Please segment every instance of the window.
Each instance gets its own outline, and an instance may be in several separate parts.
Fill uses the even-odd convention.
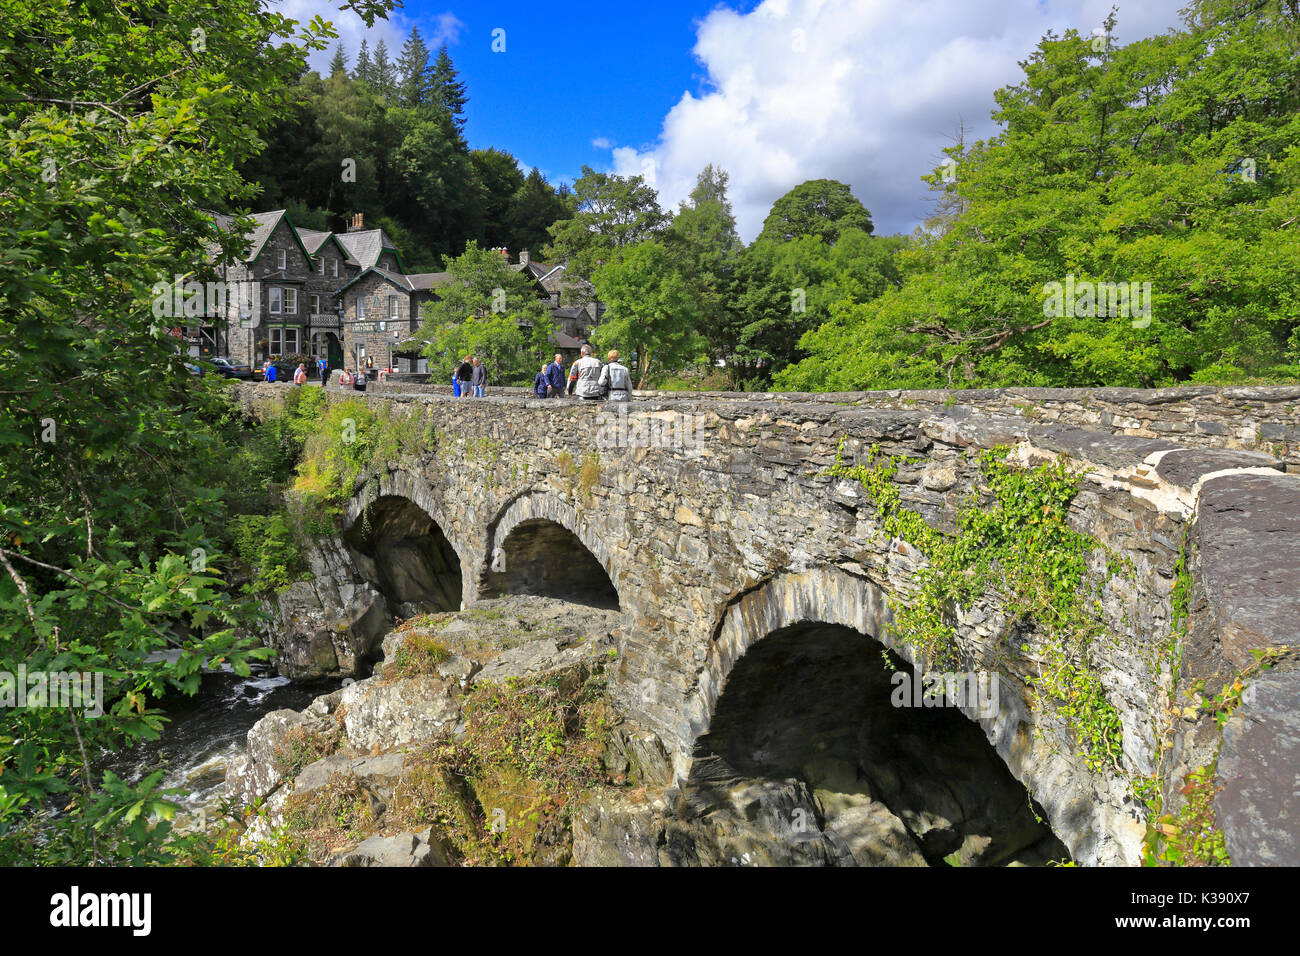
[[[312,294],[310,298],[311,310],[311,314],[315,315],[321,313],[321,298],[319,294]]]
[[[271,327],[269,330],[269,349],[270,355],[279,355],[283,353],[282,329],[278,327]]]
[[[288,288],[283,290],[284,314],[297,314],[297,289]]]
[[[332,277],[338,277],[339,273],[339,262],[337,258],[331,258],[332,270]]]
[[[268,291],[269,312],[272,314],[281,314],[282,310],[282,298],[283,290],[279,287],[271,286]]]
[[[317,257],[317,270],[323,275],[325,271],[325,260],[323,255]]]
[[[283,270],[287,268],[287,251],[279,249],[277,263],[279,269]]]
[[[358,322],[363,321],[365,317],[364,298],[358,297],[356,301],[356,318]]]
[[[390,296],[389,300],[388,319],[396,321],[399,317],[399,306],[400,298],[397,296]]]
[[[285,354],[297,354],[299,351],[299,328],[286,328],[283,330]]]

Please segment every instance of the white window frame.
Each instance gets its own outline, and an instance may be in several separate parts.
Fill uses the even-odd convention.
[[[277,251],[277,267],[282,270],[287,269],[287,251],[282,249]]]
[[[331,258],[332,272],[332,277],[338,278],[339,274],[339,260],[335,257]]]
[[[268,328],[268,356],[274,356],[283,355],[283,327],[273,326]]]
[[[399,307],[400,297],[395,295],[390,295],[388,298],[389,305],[388,312],[388,319],[396,322],[399,318]]]
[[[319,255],[317,258],[317,270],[322,276],[325,272],[325,259],[323,255]]]
[[[364,296],[357,296],[355,309],[356,313],[356,319],[358,323],[365,321],[365,317]]]
[[[297,289],[293,288],[286,288],[283,290],[284,296],[284,307],[283,314],[290,315],[296,315],[298,300]]]
[[[300,331],[298,327],[284,327],[282,331],[284,350],[283,354],[287,354],[291,355],[300,353]],[[291,335],[293,342],[293,347],[289,349],[289,341]]]
[[[321,298],[320,294],[311,294],[310,298],[311,312],[312,315],[320,314]]]
[[[270,286],[268,290],[268,310],[270,314],[277,315],[282,314],[283,295],[283,291],[281,287],[275,286]]]

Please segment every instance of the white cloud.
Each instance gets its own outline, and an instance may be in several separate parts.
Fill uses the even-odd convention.
[[[350,70],[354,64],[362,39],[366,39],[372,52],[381,38],[385,42],[390,58],[395,61],[412,26],[417,27],[427,46],[434,52],[445,42],[450,46],[458,42],[465,25],[451,12],[415,17],[407,16],[401,7],[394,9],[387,20],[379,19],[370,29],[353,11],[337,9],[338,3],[325,0],[277,0],[275,6],[278,12],[306,25],[315,14],[332,23],[339,37],[329,42],[327,50],[316,52],[309,57],[309,66],[324,75],[339,41],[343,44]]]
[[[1018,61],[1026,58],[1049,28],[1059,34],[1071,27],[1088,36],[1105,18],[1114,0],[768,0],[746,15],[722,6],[699,22],[694,53],[707,72],[707,91],[697,96],[687,91],[665,117],[659,141],[647,148],[614,147],[613,168],[622,175],[641,174],[658,187],[663,205],[674,207],[690,191],[697,173],[711,161],[730,172],[730,192],[743,239],[756,236],[772,202],[799,182],[820,177],[846,181],[872,213],[878,233],[908,232],[929,211],[928,186],[918,178],[940,164],[959,124],[965,122],[968,139],[987,137],[997,129],[989,118],[994,90],[1020,80]],[[1139,9],[1120,8],[1116,39],[1123,43],[1175,27],[1183,0],[1149,0]]]
[[[596,137],[591,142],[592,147],[599,149],[611,149],[614,147],[614,143],[606,137]]]

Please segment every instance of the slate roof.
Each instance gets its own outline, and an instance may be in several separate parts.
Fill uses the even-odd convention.
[[[248,235],[249,243],[241,260],[247,263],[255,260],[285,214],[287,210],[281,209],[267,212],[250,214],[249,218],[254,221],[254,227]],[[212,217],[218,229],[222,231],[230,231],[238,217],[213,212]],[[305,245],[298,230],[290,224],[290,230],[308,258],[312,255]],[[215,255],[216,247],[210,249],[210,255]]]
[[[334,234],[336,238],[364,270],[375,266],[385,249],[393,251],[400,267],[403,262],[395,244],[381,228]]]

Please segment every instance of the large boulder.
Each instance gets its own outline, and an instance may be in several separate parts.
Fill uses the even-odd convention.
[[[359,750],[393,749],[413,744],[426,745],[449,737],[457,725],[459,717],[458,687],[434,676],[416,676],[397,680],[371,679],[352,684],[344,689],[341,700],[344,729],[349,745]]]
[[[361,574],[360,566],[366,560],[337,537],[316,539],[306,556],[312,579],[294,583],[266,604],[273,621],[264,631],[264,640],[275,652],[278,672],[293,679],[308,680],[332,676],[352,676],[364,673],[377,654],[380,641],[393,625],[393,614],[383,594]]]

